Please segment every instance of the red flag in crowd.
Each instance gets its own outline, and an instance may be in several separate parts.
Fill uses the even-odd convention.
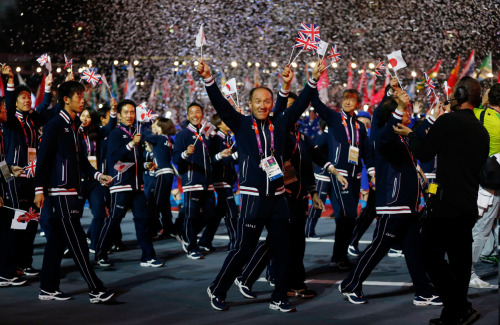
[[[430,69],[427,73],[431,78],[436,78],[439,72],[440,66],[442,62],[442,59],[440,59],[440,60],[434,67]]]
[[[465,76],[470,76],[473,74],[475,66],[474,51],[475,50],[472,50],[468,59],[458,79],[460,79]]]
[[[45,79],[46,77],[45,72],[42,78],[42,79],[42,80],[37,92],[35,103],[35,107],[36,107],[42,103],[44,97],[45,89]]]
[[[447,83],[449,88],[448,89],[448,96],[450,96],[453,88],[457,80],[461,57],[459,54],[455,68],[452,70],[449,76]]]
[[[0,97],[4,97],[5,96],[5,92],[4,87],[3,79],[0,74]]]

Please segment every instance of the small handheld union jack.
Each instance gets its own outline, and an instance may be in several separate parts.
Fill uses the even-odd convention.
[[[148,117],[150,121],[151,121],[155,119],[159,116],[159,114],[155,114],[151,109],[148,109],[146,115],[147,119]]]
[[[44,53],[41,57],[40,56],[37,60],[40,65],[43,66],[47,63],[49,62],[48,56],[46,52],[45,55]]]
[[[425,83],[426,95],[429,96],[433,93],[434,93],[435,89],[435,84],[432,79],[428,76],[426,72],[423,72],[425,80]]]
[[[320,32],[319,25],[317,24],[309,24],[301,23],[301,24],[299,28],[299,35],[303,34],[310,40],[315,43],[319,42],[320,40]]]
[[[71,67],[72,65],[72,60],[74,59],[69,59],[69,61],[67,57],[64,53],[65,63],[65,67],[64,65],[63,69],[67,69]]]
[[[29,210],[29,211],[24,214],[23,215],[18,217],[17,221],[20,222],[24,221],[27,222],[32,221],[30,220],[39,221],[40,217],[40,213],[37,213],[31,206]]]
[[[296,42],[293,48],[299,48],[303,51],[317,50],[318,47],[317,44],[310,40],[307,36],[300,32],[299,33],[299,37],[295,40]]]
[[[35,159],[28,163],[30,164],[23,169],[25,169],[27,178],[33,178],[35,177],[36,163],[37,160]]]
[[[379,76],[383,76],[382,72],[385,70],[385,65],[383,61],[382,62],[380,58],[378,59],[378,63],[376,67],[374,72],[377,77]]]
[[[83,72],[82,73],[82,79],[90,83],[94,86],[96,86],[101,76],[100,74],[97,74],[96,69],[85,68]]]
[[[331,46],[330,50],[328,53],[328,59],[332,59],[332,63],[340,61],[342,58],[338,49],[336,45],[332,45],[334,46]]]

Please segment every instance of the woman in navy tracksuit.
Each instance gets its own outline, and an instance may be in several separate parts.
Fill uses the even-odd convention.
[[[332,183],[331,174],[321,166],[316,165],[314,169],[314,174],[316,181],[316,189],[321,200],[325,203],[328,195],[329,197],[332,193]],[[316,225],[323,211],[312,207],[311,206],[306,223],[306,237],[317,237],[315,230]],[[323,152],[328,153],[328,127],[323,119],[320,119],[319,124],[322,133],[316,136],[314,140],[316,146]],[[329,201],[332,201],[331,196]]]
[[[35,158],[39,142],[39,128],[58,113],[58,109],[47,109],[51,102],[52,97],[51,88],[51,73],[47,76],[46,80],[44,98],[42,103],[34,109],[31,109],[31,90],[26,86],[18,86],[14,91],[14,76],[8,66],[9,76],[5,100],[8,115],[8,119],[4,126],[4,137],[6,148],[6,160],[8,164],[23,167],[28,166],[29,160],[28,154],[30,150],[30,159]],[[30,221],[26,230],[15,230],[16,266],[28,276],[38,275],[39,271],[32,267],[34,242],[39,222]],[[37,207],[33,204],[34,194],[33,178],[28,178],[25,171],[19,176],[8,182],[7,187],[8,205],[14,208],[27,211],[31,208],[37,211]]]
[[[235,246],[238,212],[238,207],[235,201],[232,186],[237,180],[237,175],[235,169],[235,165],[237,162],[238,153],[233,151],[233,142],[230,130],[217,114],[212,117],[211,124],[217,127],[217,132],[210,139],[211,148],[214,188],[217,193],[217,202],[215,210],[215,217],[209,223],[199,243],[201,249],[209,252],[215,250],[212,245],[212,240],[223,216],[228,231],[229,239],[229,248],[231,249]]]
[[[85,155],[97,170],[104,172],[101,167],[103,162],[102,151],[101,147],[102,143],[107,137],[109,133],[116,125],[117,120],[115,111],[111,113],[109,123],[104,127],[100,129],[97,114],[91,108],[86,108],[80,116],[81,124],[79,131],[81,134],[81,140]],[[91,240],[89,250],[95,254],[95,247],[99,238],[106,214],[106,201],[108,194],[108,188],[101,185],[100,183],[93,179],[82,175],[82,195],[84,199],[88,199],[93,218],[89,230]]]
[[[171,136],[175,134],[176,130],[172,120],[160,116],[152,125],[152,129],[153,133],[144,133],[144,140],[152,145],[153,161],[155,165],[155,170],[154,174],[155,180],[155,185],[152,197],[148,201],[148,207],[152,205],[153,217],[154,221],[161,220],[162,233],[166,236],[171,235],[175,236],[176,232],[172,222],[172,216],[170,200],[170,193],[172,186],[174,171],[172,167],[171,160],[173,149],[173,143]]]
[[[358,304],[367,303],[362,293],[362,283],[390,249],[391,245],[397,240],[402,240],[403,251],[415,290],[414,305],[437,305],[441,303],[427,277],[420,259],[418,247],[418,207],[421,193],[420,176],[417,170],[417,162],[411,153],[405,138],[396,134],[392,128],[399,123],[409,124],[411,114],[406,107],[409,99],[407,94],[401,91],[398,95],[397,101],[391,98],[386,100],[375,110],[372,129],[379,129],[372,132],[375,150],[377,176],[376,183],[376,209],[378,217],[372,243],[365,250],[347,278],[339,285],[339,289],[348,299],[351,303]]]

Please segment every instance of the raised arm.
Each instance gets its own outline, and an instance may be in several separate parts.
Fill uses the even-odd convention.
[[[214,108],[224,122],[231,130],[235,131],[239,129],[240,122],[243,117],[243,115],[236,111],[234,108],[226,99],[222,94],[220,90],[217,86],[208,66],[202,59],[198,65],[197,72],[203,77],[208,96]]]
[[[291,84],[294,74],[293,72],[287,64],[282,74],[283,84],[279,92],[277,99],[276,104],[273,111],[275,116],[277,116],[283,112],[287,108],[288,96],[290,90]]]

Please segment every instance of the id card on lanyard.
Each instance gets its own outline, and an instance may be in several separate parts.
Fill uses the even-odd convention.
[[[94,169],[98,170],[97,165],[97,157],[95,156],[88,156],[88,160],[90,164],[91,164],[93,168],[94,166]]]
[[[34,160],[36,159],[36,149],[34,148],[30,148],[29,146],[27,155],[28,159],[28,164],[29,164]]]
[[[359,161],[359,126],[357,121],[355,121],[356,131],[356,146],[353,145],[349,131],[347,127],[347,122],[344,116],[342,116],[342,122],[344,126],[348,140],[349,144],[348,162],[355,165],[358,165]]]
[[[271,156],[263,158],[264,156],[264,152],[263,150],[258,127],[254,118],[252,116],[252,120],[255,133],[259,151],[261,158],[260,166],[266,173],[268,178],[272,181],[284,176],[273,154],[274,150],[274,139],[273,124],[269,119],[269,127],[271,138]]]

